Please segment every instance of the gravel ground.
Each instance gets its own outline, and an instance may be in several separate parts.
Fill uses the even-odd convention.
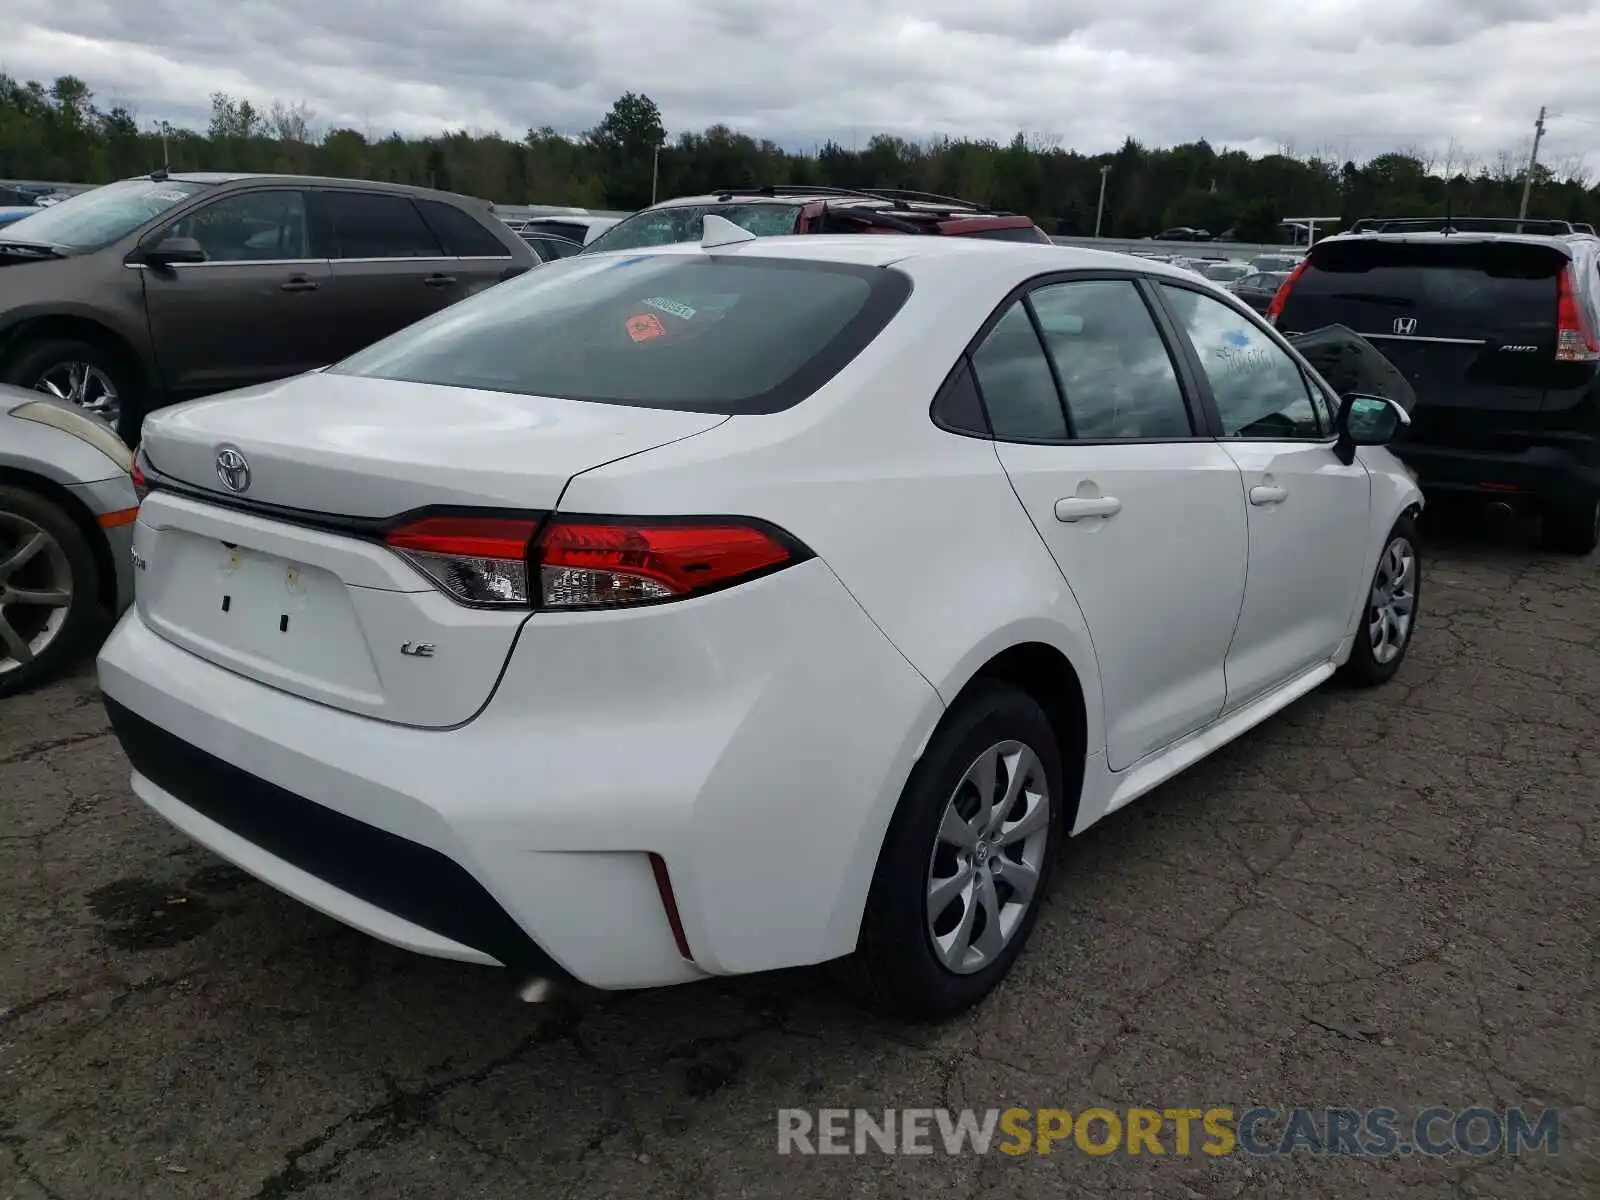
[[[946,1027],[901,1027],[862,1015],[811,971],[544,1007],[518,1004],[501,973],[411,957],[319,917],[196,849],[134,800],[89,673],[0,706],[0,1198],[95,1198],[856,1196],[1592,1198],[1600,1194],[1597,958],[1600,834],[1600,565],[1538,555],[1518,532],[1435,529],[1426,562],[1423,629],[1397,683],[1373,693],[1324,689],[1070,845],[1047,910],[1013,978],[976,1012]],[[778,1108],[1058,1106],[1076,1112],[1093,1105],[1154,1107],[1561,1108],[1558,1155],[1347,1158],[1174,1155],[1089,1157],[1065,1142],[1050,1155],[794,1157],[775,1153]]]

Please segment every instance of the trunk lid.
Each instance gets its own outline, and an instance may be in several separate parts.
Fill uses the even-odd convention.
[[[1525,420],[1546,406],[1547,391],[1569,385],[1556,355],[1558,319],[1558,277],[1572,259],[1556,246],[1536,242],[1458,236],[1334,241],[1317,246],[1290,292],[1277,324],[1287,333],[1304,333],[1329,324],[1344,324],[1372,341],[1416,389],[1418,404],[1410,437],[1428,441],[1431,434]]]
[[[719,415],[596,404],[334,375],[316,374],[155,413],[146,423],[141,449],[158,476],[136,529],[137,607],[143,620],[160,635],[221,667],[315,702],[387,721],[437,728],[468,721],[489,698],[528,611],[471,607],[458,604],[379,538],[386,519],[419,509],[444,505],[538,513],[553,509],[572,475],[704,431],[727,419]],[[222,482],[217,458],[221,447],[233,447],[249,466],[249,484],[237,495]],[[162,476],[187,488],[160,488]]]

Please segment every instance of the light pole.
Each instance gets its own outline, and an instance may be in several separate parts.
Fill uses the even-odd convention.
[[[1113,168],[1108,164],[1100,168],[1101,181],[1098,201],[1094,236],[1098,239],[1101,235],[1101,231],[1106,190],[1108,176]]]
[[[663,145],[659,143],[653,147],[652,164],[651,206],[655,205],[657,201],[659,174],[659,156]]]

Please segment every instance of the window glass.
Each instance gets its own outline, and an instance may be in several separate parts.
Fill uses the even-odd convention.
[[[892,270],[758,258],[710,260],[703,256],[652,255],[629,259],[578,255],[554,262],[443,310],[331,368],[334,373],[632,406],[734,414],[775,412],[804,400],[853,359],[893,317],[910,291],[909,278]]]
[[[1193,435],[1189,417],[1169,353],[1148,310],[1132,281],[1074,281],[1040,288],[1030,296],[1041,331],[1060,378],[1075,436],[1080,439],[1185,439]]]
[[[422,199],[417,202],[428,225],[441,242],[446,254],[461,257],[486,257],[509,258],[510,252],[497,237],[468,213],[452,204],[440,201]]]
[[[1163,284],[1164,294],[1189,335],[1209,381],[1226,437],[1315,441],[1323,436],[1304,380],[1297,363],[1262,330],[1230,306],[1211,297]]]
[[[229,195],[190,213],[170,226],[163,236],[191,238],[199,242],[210,262],[239,262],[307,259],[309,251],[305,196],[300,191],[270,190]]]
[[[78,249],[93,249],[109,244],[161,216],[165,211],[204,192],[209,185],[173,180],[126,180],[95,187],[44,208],[7,226],[6,239],[10,241],[62,246]]]
[[[323,195],[334,226],[340,259],[439,257],[443,254],[440,242],[424,222],[410,198],[400,195],[348,192],[328,192]]]
[[[648,209],[622,220],[586,246],[588,253],[697,241],[703,236],[704,216],[715,214],[758,236],[778,236],[792,234],[796,231],[802,205],[771,203],[681,205]]]
[[[1049,236],[1036,226],[982,229],[958,235],[965,237],[992,240],[1012,241],[1037,244],[1053,244]]]
[[[1060,398],[1047,358],[1022,301],[1015,302],[973,355],[973,367],[994,436],[1003,439],[1040,440],[1066,440],[1068,432]]]

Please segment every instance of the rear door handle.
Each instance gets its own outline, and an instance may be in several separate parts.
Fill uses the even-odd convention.
[[[457,282],[456,277],[437,273],[424,277],[423,282],[425,286],[434,287],[441,287],[453,285]]]
[[[1281,503],[1286,499],[1287,493],[1283,487],[1274,485],[1258,485],[1251,488],[1249,492],[1250,504],[1258,506],[1266,506]]]
[[[319,284],[315,281],[301,275],[296,275],[283,282],[279,285],[281,290],[288,292],[301,292],[318,290]]]
[[[1091,517],[1110,518],[1121,510],[1121,501],[1115,497],[1103,496],[1101,497],[1073,497],[1058,499],[1053,509],[1057,520],[1066,523],[1072,523]]]

